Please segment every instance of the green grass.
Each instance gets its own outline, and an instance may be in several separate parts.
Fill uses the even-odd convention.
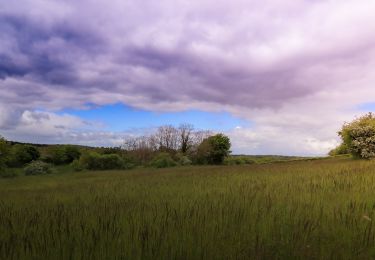
[[[375,257],[375,161],[356,161],[345,158],[323,160],[301,161],[257,165],[205,167],[190,167],[163,169],[139,169],[127,171],[61,173],[43,176],[23,176],[11,179],[0,179],[0,259],[276,259],[367,259]]]

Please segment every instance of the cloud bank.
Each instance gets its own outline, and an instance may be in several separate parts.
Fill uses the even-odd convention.
[[[67,139],[77,131],[97,129],[78,118],[54,114],[63,108],[84,108],[87,103],[103,105],[121,102],[132,107],[154,111],[181,111],[189,109],[198,109],[206,111],[228,111],[234,115],[255,122],[252,128],[237,128],[230,132],[234,145],[234,151],[246,153],[323,154],[337,143],[336,132],[342,123],[360,112],[356,108],[361,104],[374,101],[375,64],[375,2],[347,0],[291,1],[270,0],[260,1],[222,1],[204,0],[200,1],[166,0],[154,2],[143,0],[112,1],[68,0],[61,1],[21,0],[14,2],[0,0],[0,130],[15,139],[23,137],[27,128],[40,141],[47,140],[44,132],[33,131],[29,120],[44,122],[43,128],[50,132],[49,141]],[[54,121],[65,122],[60,125]]]

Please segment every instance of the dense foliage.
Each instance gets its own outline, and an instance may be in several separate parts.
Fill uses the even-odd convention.
[[[10,149],[9,146],[7,142],[4,138],[0,136],[0,173],[5,171],[6,164],[8,158],[9,152]]]
[[[170,126],[161,126],[153,134],[146,136],[127,138],[122,147],[88,147],[73,145],[34,145],[12,142],[8,142],[2,137],[0,141],[0,177],[11,176],[17,176],[22,172],[27,175],[35,175],[49,173],[52,166],[54,170],[66,167],[79,171],[90,170],[130,169],[136,167],[146,167],[163,168],[177,166],[186,166],[194,164],[223,164],[230,152],[230,141],[228,137],[222,134],[213,135],[210,131],[196,131],[191,125],[185,124],[177,128]],[[237,158],[235,164],[247,163],[245,159]],[[227,160],[224,164],[234,164]]]
[[[205,164],[223,164],[224,160],[230,153],[230,149],[231,145],[229,137],[222,134],[217,134],[204,139],[203,141],[198,147],[196,159],[198,163]]]
[[[342,128],[339,134],[342,139],[343,143],[347,148],[350,153],[355,157],[368,159],[369,158],[375,157],[375,116],[371,112],[349,123],[345,123]]]
[[[51,165],[47,163],[40,161],[33,161],[25,167],[24,171],[25,175],[39,175],[48,174],[52,173]]]
[[[79,149],[75,146],[69,145],[59,145],[50,148],[47,155],[44,159],[47,162],[54,163],[52,164],[59,165],[68,164],[79,158],[81,154]]]
[[[7,164],[10,166],[15,167],[20,167],[25,165],[26,164],[36,160],[40,158],[40,153],[38,149],[32,145],[16,144],[17,145],[13,145],[10,151],[10,153]]]
[[[124,169],[133,167],[133,165],[129,164],[126,163],[119,155],[115,154],[101,154],[94,152],[90,152],[83,154],[80,158],[78,162],[78,169],[99,170],[121,169]]]
[[[170,154],[165,152],[161,152],[156,155],[150,163],[151,166],[157,168],[163,168],[176,166],[177,164],[172,158]]]
[[[331,156],[335,156],[348,154],[350,153],[346,144],[344,143],[341,144],[335,148],[330,151],[329,154]]]

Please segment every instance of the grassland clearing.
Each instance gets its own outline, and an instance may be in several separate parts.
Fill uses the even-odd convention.
[[[23,176],[11,179],[0,179],[0,259],[7,259],[120,259],[214,259],[327,258],[346,259],[375,257],[375,162],[338,158],[323,160],[301,161],[233,166],[199,166],[158,169],[147,168],[124,171],[70,172],[39,176]]]

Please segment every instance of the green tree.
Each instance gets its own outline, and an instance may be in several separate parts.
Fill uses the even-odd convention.
[[[223,164],[224,160],[230,153],[230,149],[231,145],[229,137],[222,134],[217,134],[204,139],[198,147],[197,152],[197,159],[198,163],[209,164]]]
[[[52,163],[56,165],[68,164],[79,158],[81,154],[78,148],[78,147],[70,145],[59,145],[52,148],[49,153],[49,157]]]
[[[7,161],[9,152],[9,145],[5,139],[4,138],[0,136],[0,172],[4,170],[6,161]]]
[[[78,147],[70,145],[66,145],[68,146],[65,146],[65,152],[67,160],[66,163],[70,163],[74,161],[75,160],[80,158],[81,153]]]
[[[365,115],[356,119],[349,123],[345,123],[342,128],[338,133],[342,140],[344,145],[346,146],[348,150],[354,157],[361,158],[370,158],[375,157],[375,117],[371,112]]]
[[[37,148],[31,145],[29,145],[15,144],[11,149],[9,158],[8,163],[11,166],[22,166],[32,161],[37,160],[40,156],[40,154]]]
[[[341,155],[349,154],[348,148],[346,144],[344,143],[341,144],[335,148],[330,151],[329,154],[330,156],[334,156]]]

